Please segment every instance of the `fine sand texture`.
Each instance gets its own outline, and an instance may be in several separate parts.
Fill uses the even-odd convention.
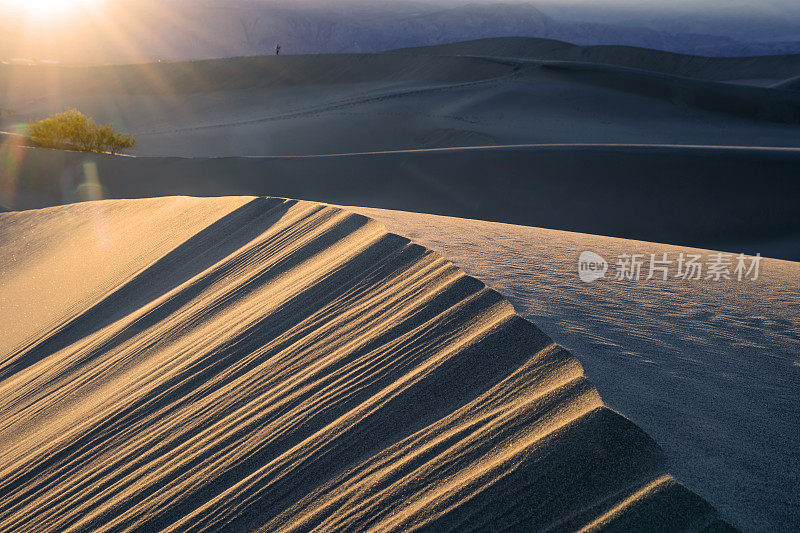
[[[506,300],[438,255],[388,231],[371,219],[321,204],[271,198],[233,197],[202,200],[183,198],[96,202],[0,215],[2,243],[0,386],[0,529],[12,531],[153,530],[322,530],[495,529],[726,531],[713,508],[666,473],[660,447],[630,421],[605,407],[577,360],[513,310]]]
[[[614,263],[620,254],[668,255],[668,260],[676,261],[680,253],[708,255],[715,252],[652,243],[423,214],[354,207],[348,208],[382,222],[386,227],[440,253],[508,298],[520,315],[534,323],[578,358],[607,403],[646,430],[665,450],[670,472],[720,510],[724,518],[746,531],[790,531],[798,525],[800,501],[794,487],[800,474],[797,452],[800,415],[797,393],[800,385],[800,263],[770,259],[761,260],[759,279],[687,281],[676,277],[675,263],[666,282],[658,275],[650,281],[646,264],[640,280],[615,280]],[[583,283],[577,271],[578,256],[586,249],[598,253],[611,263],[605,279]],[[759,487],[755,492],[742,487]]]

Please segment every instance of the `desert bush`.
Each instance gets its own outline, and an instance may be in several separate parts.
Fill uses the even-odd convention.
[[[38,146],[51,148],[70,149],[82,151],[119,153],[123,150],[135,147],[136,141],[134,136],[125,136],[115,131],[112,125],[97,125],[94,120],[88,117],[76,109],[71,109],[64,112],[55,114],[47,118],[30,123],[28,127],[30,138]]]

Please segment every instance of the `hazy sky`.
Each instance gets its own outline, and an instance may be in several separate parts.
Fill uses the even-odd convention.
[[[655,11],[665,12],[686,11],[715,11],[731,13],[741,12],[743,13],[758,12],[777,15],[789,12],[800,13],[800,0],[429,0],[424,3],[447,5],[461,5],[469,3],[524,3],[536,6],[544,6],[567,9],[583,8],[595,12],[601,12],[610,8],[632,12]],[[306,2],[327,5],[334,5],[339,2],[332,0],[303,0]],[[381,0],[345,0],[345,2],[371,4],[380,3]],[[386,3],[397,0],[382,0]],[[261,0],[268,2],[272,0]]]
[[[470,3],[525,3],[535,5],[552,4],[566,6],[582,6],[600,9],[610,6],[627,8],[633,10],[657,8],[661,10],[689,9],[756,10],[768,11],[786,9],[796,10],[799,4],[798,0],[429,0],[424,3],[448,5],[460,5]],[[332,0],[303,0],[303,2],[333,5],[339,3]],[[350,3],[380,3],[381,0],[344,0]],[[397,3],[397,0],[383,0],[387,3]],[[274,0],[261,0],[263,2],[268,3]]]
[[[609,38],[600,33],[580,29],[574,22],[611,25],[634,30],[635,36],[621,43],[639,46],[676,46],[691,40],[691,36],[716,37],[776,48],[782,54],[793,43],[800,43],[800,0],[351,0],[0,0],[0,57],[70,58],[103,57],[109,42],[120,48],[130,49],[145,58],[219,57],[254,52],[249,39],[245,53],[241,49],[241,13],[256,9],[268,11],[270,5],[295,8],[302,14],[304,6],[316,6],[309,15],[318,29],[332,23],[339,31],[330,33],[331,43],[321,43],[306,53],[333,50],[348,50],[356,42],[360,50],[370,51],[408,45],[400,35],[391,34],[393,16],[410,14],[424,17],[424,13],[461,5],[502,3],[527,4],[540,10],[557,23],[548,35],[526,33],[524,28],[515,27],[516,34],[550,37],[579,42],[608,42]],[[258,38],[282,32],[282,28],[269,27],[268,20],[284,20],[266,15],[255,18],[261,21]],[[370,24],[389,28],[387,37],[373,35],[368,28]],[[457,40],[465,36],[456,31],[437,37],[443,40]],[[684,52],[715,54],[714,49],[679,49]],[[420,42],[441,29],[428,27]],[[286,32],[294,31],[295,23],[285,22]],[[198,39],[209,45],[206,49],[198,50]],[[579,29],[557,29],[562,23]],[[211,46],[218,41],[225,45],[221,48]],[[447,13],[436,13],[446,19]]]

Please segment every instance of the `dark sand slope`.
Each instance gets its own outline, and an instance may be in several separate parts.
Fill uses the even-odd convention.
[[[800,76],[797,76],[777,83],[772,87],[776,88],[796,91],[800,90]]]
[[[441,45],[397,49],[385,53],[392,54],[463,56],[487,56],[525,58],[560,61],[577,61],[621,66],[693,78],[723,81],[729,80],[770,78],[785,78],[800,75],[800,54],[741,57],[712,57],[688,55],[630,46],[612,45],[578,45],[556,40],[522,37],[489,38]]]
[[[136,156],[226,156],[302,155],[444,147],[552,143],[630,143],[759,146],[798,146],[800,113],[800,92],[786,88],[748,86],[653,72],[640,65],[637,70],[582,61],[560,62],[527,58],[433,56],[420,53],[235,58],[224,60],[125,66],[63,67],[0,65],[0,127],[11,132],[27,121],[75,106],[99,121],[137,135]],[[784,58],[784,79],[791,76],[791,58]]]
[[[172,199],[111,201],[0,215],[4,347],[0,361],[0,529],[50,531],[83,530],[338,529],[611,529],[719,530],[726,528],[711,507],[664,473],[659,446],[628,421],[604,406],[576,360],[531,324],[518,317],[508,302],[434,253],[387,232],[372,219],[317,204],[277,199],[225,198],[208,200]]]
[[[409,56],[388,57],[374,54],[323,54],[280,57],[262,56],[216,59],[182,62],[165,62],[123,65],[95,66],[38,66],[0,65],[0,84],[6,92],[31,91],[35,94],[47,94],[55,88],[63,92],[145,94],[159,93],[163,95],[215,91],[225,91],[255,87],[263,89],[272,87],[347,83],[419,81],[424,80],[433,83],[471,82],[498,76],[510,72],[514,65],[506,62],[480,58],[427,58],[423,61]]]
[[[134,198],[188,194],[200,196],[271,195],[334,203],[430,213],[746,253],[793,260],[800,260],[800,149],[776,150],[753,148],[565,145],[431,150],[319,157],[220,158],[131,158],[37,150],[17,149],[13,167],[7,172],[3,200],[7,208],[36,208],[90,197],[94,169],[104,198]]]
[[[800,123],[800,94],[789,86],[764,87],[729,84],[679,77],[643,70],[580,62],[565,62],[556,61],[543,64],[544,67],[568,73],[568,79],[610,88],[620,91],[666,100],[679,105],[739,116],[745,118],[794,124]]]

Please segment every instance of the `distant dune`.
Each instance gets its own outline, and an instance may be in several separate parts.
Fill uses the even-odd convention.
[[[273,87],[346,83],[424,81],[432,83],[450,83],[475,81],[496,77],[511,71],[514,65],[478,58],[427,58],[423,60],[408,56],[386,57],[375,54],[327,54],[280,57],[263,56],[217,59],[186,62],[162,62],[125,65],[91,66],[38,66],[0,65],[0,82],[5,90],[11,93],[18,90],[32,91],[43,96],[57,89],[66,95],[72,92],[139,94],[151,94],[194,93],[254,88],[263,89]]]
[[[452,56],[487,56],[525,58],[562,61],[573,61],[608,64],[693,78],[719,81],[756,78],[786,78],[800,74],[800,54],[739,57],[712,57],[682,54],[632,46],[610,45],[579,45],[555,40],[525,37],[501,37],[474,40],[448,44],[392,50],[386,53],[418,54]]]
[[[579,146],[565,145],[431,150],[320,157],[218,158],[126,158],[42,150],[19,150],[16,183],[7,189],[6,208],[32,208],[91,198],[87,189],[87,163],[96,171],[103,198],[136,198],[182,194],[203,196],[248,195],[275,195],[327,202],[439,214],[748,253],[799,260],[800,224],[800,182],[796,179],[800,163],[800,150],[639,146]]]
[[[575,359],[518,315],[505,300],[437,255],[383,229],[370,219],[318,204],[277,199],[227,198],[204,200],[173,198],[95,203],[0,215],[4,253],[0,258],[3,342],[0,358],[0,488],[0,523],[3,529],[39,531],[94,530],[327,529],[508,528],[719,530],[725,527],[711,507],[664,473],[660,448],[630,422],[604,406]]]
[[[644,107],[647,113],[670,115],[669,108],[679,107],[743,117],[757,122],[800,123],[800,95],[788,81],[800,74],[800,55],[745,58],[703,58],[643,49],[620,47],[586,47],[538,39],[506,38],[402,50],[384,54],[344,54],[248,57],[187,62],[85,67],[0,65],[0,105],[14,110],[23,119],[48,109],[77,106],[137,130],[145,125],[144,137],[170,127],[174,131],[252,126],[261,123],[306,117],[310,114],[348,111],[366,113],[377,103],[388,108],[391,100],[425,98],[416,107],[430,108],[430,115],[456,118],[470,125],[474,117],[454,102],[479,103],[481,112],[497,116],[500,95],[523,92],[529,103],[518,110],[530,120],[544,125],[570,112],[559,107],[572,103],[563,96],[552,109],[538,109],[537,101],[554,104],[549,86],[557,85],[565,97],[576,91],[575,83],[583,85],[580,92],[597,100],[590,109],[616,109],[620,120],[642,120],[632,113]],[[680,112],[685,117],[664,117],[671,122],[683,118],[670,131],[674,136],[692,129],[710,139],[708,118]],[[631,94],[668,101],[668,106],[655,106],[650,102],[628,101]],[[342,130],[377,128],[366,123],[355,128],[339,120],[332,126]],[[520,142],[530,136],[527,130],[516,128],[509,132]],[[621,98],[599,92],[591,86],[612,88]],[[476,131],[492,136],[494,120]],[[172,98],[166,109],[152,96]],[[207,98],[224,92],[229,94],[224,102]],[[222,105],[236,114],[220,114],[214,105]],[[559,70],[559,77],[541,69],[541,65]],[[747,85],[719,82],[749,80]],[[455,103],[440,104],[443,96]],[[229,155],[264,155],[249,152]],[[212,120],[216,116],[225,116],[227,120]],[[759,86],[755,79],[769,80]],[[239,114],[248,119],[231,120]]]
[[[570,72],[570,79],[577,80],[634,94],[639,94],[672,102],[678,105],[703,109],[730,114],[752,119],[796,124],[800,124],[800,92],[793,90],[791,81],[764,86],[753,84],[729,84],[682,78],[641,70],[578,62],[551,62],[543,67]]]
[[[796,77],[788,79],[789,80],[784,80],[774,85],[775,88],[783,89],[800,91],[800,76],[796,76]]]

